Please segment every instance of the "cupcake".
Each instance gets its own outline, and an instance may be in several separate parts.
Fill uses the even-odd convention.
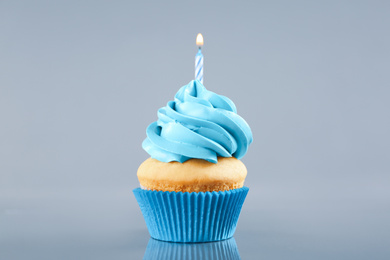
[[[232,237],[235,231],[241,209],[249,189],[243,185],[247,174],[246,166],[239,160],[246,154],[248,147],[252,141],[252,134],[250,128],[243,118],[238,115],[234,103],[228,98],[209,91],[198,81],[192,81],[187,85],[182,87],[177,93],[174,100],[158,110],[158,120],[149,125],[146,131],[147,136],[142,145],[145,150],[151,157],[144,161],[138,169],[137,175],[141,186],[133,191],[140,207],[151,237],[160,240],[174,242],[206,242],[223,240]]]

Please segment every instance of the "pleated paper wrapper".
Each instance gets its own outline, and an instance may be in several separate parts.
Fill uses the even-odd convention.
[[[152,238],[163,241],[191,243],[192,242],[203,242],[218,241],[231,238],[235,231],[243,203],[249,190],[246,186],[242,188],[227,191],[211,192],[179,192],[157,191],[146,190],[139,188],[133,190],[134,194],[143,214],[147,227]]]
[[[204,243],[176,243],[160,241],[151,238],[148,244],[144,255],[143,260],[199,260],[203,259],[212,260],[241,260],[236,243],[234,238],[216,242]]]

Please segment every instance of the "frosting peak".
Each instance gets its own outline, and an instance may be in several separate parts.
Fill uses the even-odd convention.
[[[193,81],[179,89],[175,97],[174,101],[169,101],[167,106],[163,107],[158,110],[158,120],[149,125],[146,131],[147,136],[142,145],[152,158],[165,162],[176,161],[183,162],[193,158],[203,159],[217,164],[217,156],[228,157],[234,156],[239,159],[245,155],[249,146],[252,142],[252,133],[248,125],[243,118],[238,115],[234,103],[228,98],[207,90],[198,80]]]

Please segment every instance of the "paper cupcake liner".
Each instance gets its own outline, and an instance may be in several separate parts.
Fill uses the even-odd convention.
[[[151,238],[148,244],[144,255],[143,260],[194,260],[204,259],[211,260],[241,260],[236,243],[234,238],[222,241],[206,243],[175,243],[159,241]]]
[[[245,187],[227,191],[213,192],[189,192],[175,192],[153,191],[138,188],[133,190],[134,194],[143,214],[145,221],[151,237],[159,240],[175,242],[203,242],[218,241],[231,238],[235,231],[241,209],[249,189],[250,188]]]

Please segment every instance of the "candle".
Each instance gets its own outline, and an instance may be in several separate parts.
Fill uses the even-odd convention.
[[[198,52],[195,57],[195,79],[200,81],[203,85],[203,55],[201,51],[201,47],[203,46],[203,37],[201,33],[200,32],[197,36],[196,41],[197,46],[199,47]]]

